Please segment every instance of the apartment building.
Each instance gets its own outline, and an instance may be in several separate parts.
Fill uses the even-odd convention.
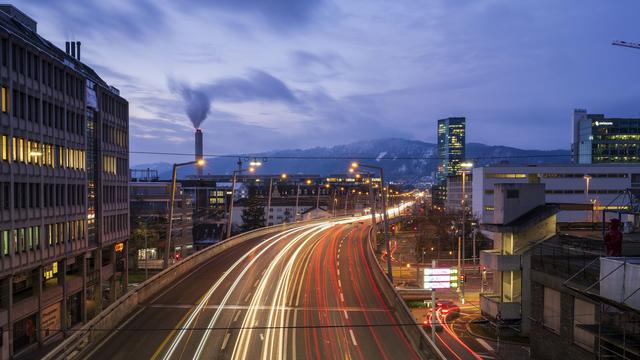
[[[127,242],[129,234],[128,177],[128,103],[89,67],[80,61],[80,43],[67,43],[65,52],[38,34],[36,22],[11,5],[0,5],[0,86],[1,90],[0,135],[0,357],[7,358],[26,353],[61,338],[64,331],[79,326],[113,301],[126,290]]]

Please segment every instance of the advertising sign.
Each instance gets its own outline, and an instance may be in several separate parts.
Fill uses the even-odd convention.
[[[46,339],[51,336],[55,335],[61,328],[61,308],[60,303],[56,303],[42,310],[41,315],[41,335],[42,339]]]

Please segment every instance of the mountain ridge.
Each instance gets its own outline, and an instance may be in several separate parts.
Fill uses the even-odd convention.
[[[351,160],[358,160],[376,163],[384,168],[386,178],[393,181],[401,181],[411,183],[428,182],[437,168],[437,145],[423,141],[397,138],[384,138],[380,139],[365,140],[328,147],[316,147],[304,149],[286,149],[267,151],[259,153],[234,156],[207,158],[204,174],[230,174],[232,170],[237,168],[238,156],[244,159],[267,159],[258,172],[268,174],[278,173],[327,175],[345,173]],[[466,145],[467,158],[480,167],[495,163],[506,162],[518,164],[570,163],[570,151],[562,149],[552,150],[539,150],[521,149],[500,145],[489,145],[472,142]],[[160,162],[156,163],[135,165],[133,169],[157,169],[161,179],[170,179],[172,163]],[[177,174],[181,177],[195,173],[193,168],[181,168]]]

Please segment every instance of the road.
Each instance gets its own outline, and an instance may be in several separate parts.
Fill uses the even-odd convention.
[[[92,359],[244,359],[305,358],[328,359],[414,359],[419,358],[384,300],[365,256],[368,225],[357,222],[329,221],[319,224],[302,226],[270,236],[249,241],[222,253],[159,295],[125,322],[88,356]]]

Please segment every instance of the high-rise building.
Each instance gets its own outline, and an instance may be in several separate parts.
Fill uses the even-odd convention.
[[[465,160],[465,125],[466,121],[464,117],[452,117],[444,119],[438,120],[437,130],[438,134],[438,152],[439,162],[437,174],[437,180],[440,182],[445,182],[447,177],[453,175],[459,175],[460,165]]]
[[[583,109],[575,109],[573,115],[573,129],[572,162],[581,164],[602,163],[640,163],[640,118],[608,118],[601,114],[589,114]]]
[[[11,5],[0,5],[0,271],[0,358],[8,358],[33,350],[63,337],[64,331],[84,323],[116,299],[127,288],[127,242],[129,235],[128,169],[128,103],[89,67],[80,61],[80,42],[68,43],[64,52],[38,34],[35,21]]]

